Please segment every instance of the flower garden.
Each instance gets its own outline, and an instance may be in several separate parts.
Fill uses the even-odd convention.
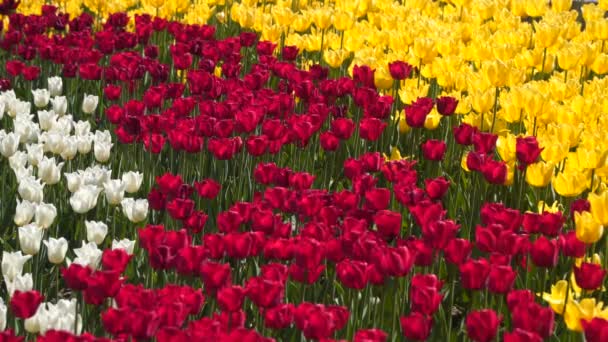
[[[401,341],[608,341],[608,232],[608,97],[608,1],[448,0],[140,0],[3,0],[0,4],[0,236],[0,341],[343,341],[366,342]]]

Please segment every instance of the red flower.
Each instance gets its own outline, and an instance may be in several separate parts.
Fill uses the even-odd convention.
[[[11,298],[10,305],[12,311],[15,317],[25,319],[31,317],[35,314],[37,310],[39,305],[43,302],[44,298],[38,291],[27,291],[23,292],[18,290],[16,290]]]
[[[531,244],[530,249],[530,253],[533,263],[538,267],[551,268],[556,266],[558,261],[559,253],[559,246],[557,240],[550,240],[543,236],[540,236],[536,241]]]
[[[502,319],[502,318],[497,315],[495,311],[488,309],[475,311],[468,314],[465,321],[467,333],[470,339],[476,342],[489,342],[493,340],[497,333],[498,327]]]
[[[380,120],[376,118],[365,118],[360,121],[359,127],[360,129],[359,133],[361,138],[367,140],[371,141],[375,141],[379,138],[386,127],[387,123]]]
[[[284,46],[281,54],[282,58],[287,61],[294,61],[297,57],[299,50],[297,46]]]
[[[211,199],[215,198],[218,194],[221,188],[220,184],[214,180],[210,178],[203,180],[199,182],[194,182],[194,187],[197,191],[198,195],[204,198]]]
[[[97,305],[101,305],[106,298],[111,298],[116,296],[122,284],[122,279],[120,279],[120,274],[116,271],[96,271],[88,278],[87,287],[84,291],[84,299],[86,303]]]
[[[167,204],[166,208],[171,217],[177,220],[184,220],[188,218],[193,212],[194,207],[194,203],[191,199],[175,198]]]
[[[435,275],[423,275],[417,274],[412,279],[409,296],[411,304],[411,308],[413,312],[419,312],[428,315],[433,315],[438,309],[443,297],[439,292],[441,288],[441,284]]]
[[[22,69],[22,73],[25,80],[30,81],[37,79],[40,73],[40,68],[36,66],[27,66]]]
[[[481,259],[475,260],[472,259],[465,262],[459,266],[460,273],[461,277],[462,285],[465,289],[475,290],[479,290],[485,287],[487,282],[490,271],[490,266],[489,262],[485,259]]]
[[[589,342],[600,342],[605,341],[608,336],[608,321],[602,318],[596,317],[589,321],[585,320],[580,320],[584,330],[585,340]]]
[[[339,147],[340,141],[333,133],[329,132],[322,132],[319,137],[321,147],[326,151],[334,151],[338,149]]]
[[[293,304],[281,304],[281,305],[268,309],[264,311],[264,323],[266,327],[273,329],[283,329],[289,327],[293,322],[293,316],[294,308]]]
[[[389,189],[383,188],[374,188],[365,192],[366,206],[373,210],[382,210],[388,208],[390,201],[391,197],[391,193]]]
[[[463,145],[471,145],[473,142],[473,137],[478,131],[476,127],[469,125],[463,122],[461,125],[453,128],[453,132],[456,143]]]
[[[587,290],[594,290],[598,288],[602,285],[606,272],[601,265],[591,263],[583,262],[580,267],[574,267],[574,273],[576,282],[580,288]]]
[[[374,222],[376,226],[378,232],[384,239],[389,241],[396,237],[400,234],[402,222],[402,217],[400,213],[395,212],[388,210],[379,210],[374,216]]]
[[[586,244],[577,239],[575,231],[570,231],[561,235],[559,238],[559,242],[560,248],[564,256],[576,258],[581,258],[585,255],[586,251]]]
[[[407,339],[418,341],[425,341],[429,337],[433,323],[432,318],[418,312],[414,312],[409,315],[401,317],[400,320],[401,325],[403,334]]]
[[[430,139],[425,141],[421,146],[424,158],[428,160],[437,161],[441,161],[444,157],[447,148],[446,143],[440,140]]]
[[[394,80],[403,80],[409,78],[413,69],[412,66],[405,62],[401,61],[396,61],[389,63],[388,68],[389,66],[389,72]]]
[[[543,149],[544,148],[540,148],[538,142],[534,136],[529,136],[527,137],[518,137],[516,140],[516,155],[517,159],[524,167],[530,164],[535,163]]]
[[[388,336],[387,333],[379,329],[361,329],[356,332],[354,337],[353,342],[385,342]]]
[[[489,183],[493,184],[497,184],[499,185],[504,184],[507,177],[507,172],[508,172],[506,163],[502,161],[486,160],[481,166],[481,171],[484,177]]]
[[[102,72],[102,68],[97,65],[98,64],[90,63],[86,63],[80,65],[78,70],[79,72],[80,77],[86,80],[100,80],[101,78]]]
[[[331,131],[334,135],[340,139],[345,140],[349,139],[352,134],[354,130],[354,123],[351,119],[347,118],[337,118],[331,121]]]
[[[451,240],[447,245],[444,250],[444,254],[446,261],[456,265],[460,265],[467,260],[470,256],[473,246],[469,240],[457,238]]]
[[[499,293],[503,294],[508,292],[512,289],[517,273],[513,270],[511,266],[505,265],[506,266],[498,265],[492,265],[489,275],[489,281],[488,286],[489,290],[493,293]]]
[[[534,332],[544,338],[548,338],[553,334],[554,326],[554,311],[548,307],[544,307],[533,301],[529,301],[515,306],[511,312],[512,320],[512,327]]]
[[[170,173],[166,173],[161,176],[156,176],[156,183],[163,194],[169,195],[173,195],[177,194],[178,190],[183,183],[182,179],[180,175],[174,175]]]
[[[119,273],[123,273],[127,266],[132,256],[128,254],[125,250],[121,249],[117,249],[111,250],[112,249],[107,249],[103,251],[102,258],[102,264],[104,269],[110,271],[115,271]]]
[[[226,286],[219,290],[217,294],[217,301],[220,308],[224,311],[232,312],[239,311],[243,304],[245,296],[245,290],[240,286],[236,286]]]
[[[92,269],[86,266],[82,266],[78,264],[73,263],[67,268],[62,268],[61,272],[67,287],[73,290],[77,291],[86,289],[88,283],[87,282],[92,272]]]
[[[427,116],[431,111],[434,105],[433,99],[425,97],[423,98],[419,98],[413,103],[409,106],[405,108],[406,120],[408,126],[413,127],[423,127]]]
[[[474,151],[481,154],[488,154],[494,151],[495,147],[496,147],[496,143],[498,136],[494,134],[485,132],[477,132],[473,136],[472,140],[474,147]]]
[[[366,287],[367,283],[366,274],[366,270],[367,264],[363,262],[346,259],[336,264],[336,273],[337,277],[346,287],[354,289],[360,290]]]
[[[369,67],[370,66],[365,65],[361,66],[355,65],[353,69],[353,80],[363,86],[368,88],[375,89],[374,74],[374,70]]]
[[[425,190],[428,196],[432,199],[439,199],[444,196],[448,189],[450,184],[449,180],[448,180],[443,177],[439,177],[431,179],[425,179]]]
[[[448,116],[452,115],[457,107],[458,103],[458,100],[452,97],[446,96],[442,96],[436,100],[436,104],[437,110],[441,115]]]
[[[535,298],[534,294],[529,290],[513,290],[508,293],[506,298],[507,304],[510,312],[514,311],[517,306],[522,305],[527,305],[527,303],[534,302]]]
[[[223,264],[209,261],[205,262],[201,265],[200,272],[201,276],[206,289],[209,289],[209,291],[213,292],[231,282],[231,269],[229,264]]]
[[[520,329],[515,329],[511,332],[506,332],[503,337],[503,342],[542,342],[543,338],[537,334],[533,332],[527,331]],[[587,339],[588,341],[592,340]]]

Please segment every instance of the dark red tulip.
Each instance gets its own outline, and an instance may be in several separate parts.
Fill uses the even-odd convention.
[[[479,259],[475,260],[471,259],[459,265],[462,285],[465,289],[474,290],[480,290],[486,287],[488,278],[490,271],[490,266],[489,262],[485,259]]]
[[[426,341],[430,334],[433,322],[432,318],[418,312],[414,312],[407,316],[402,316],[400,319],[401,326],[403,334],[407,339],[418,341]]]
[[[513,270],[511,266],[492,265],[489,275],[488,288],[492,293],[498,293],[503,294],[509,292],[512,288],[514,284],[517,273]]]
[[[516,156],[519,163],[524,167],[530,164],[535,163],[542,152],[543,148],[540,148],[536,137],[532,136],[526,137],[518,137],[516,140]]]
[[[549,268],[555,267],[557,265],[559,254],[559,247],[558,240],[550,240],[543,236],[541,236],[535,241],[531,244],[530,249],[530,255],[534,264],[538,267]]]
[[[10,308],[16,318],[26,319],[33,316],[36,312],[39,305],[43,302],[44,298],[38,291],[27,291],[23,292],[18,290],[16,290],[12,296],[10,302]]]
[[[606,270],[604,270],[600,264],[595,264],[586,262],[582,262],[580,267],[574,266],[574,273],[577,285],[581,288],[587,290],[594,290],[602,286],[606,274]]]
[[[443,97],[439,97],[436,101],[436,104],[437,110],[441,115],[448,116],[452,115],[456,109],[458,104],[458,100],[453,97],[447,96],[441,96]]]
[[[475,342],[491,342],[495,337],[502,318],[496,314],[496,312],[490,309],[484,309],[486,310],[473,311],[467,315],[465,323],[468,337]]]
[[[409,78],[411,74],[413,67],[407,63],[402,61],[396,61],[389,63],[388,68],[389,66],[389,72],[394,80],[403,80]]]

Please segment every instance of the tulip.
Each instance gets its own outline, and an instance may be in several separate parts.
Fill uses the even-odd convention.
[[[20,137],[16,133],[12,132],[5,134],[1,134],[5,132],[3,130],[0,134],[0,154],[7,158],[12,156],[17,150],[20,141]]]
[[[401,317],[400,320],[401,325],[403,334],[407,339],[418,341],[425,341],[430,334],[432,326],[432,318],[418,312],[414,312],[407,316]]]
[[[61,95],[63,88],[62,78],[57,76],[52,76],[54,77],[49,77],[47,80],[47,87],[51,97],[52,96],[55,97]]]
[[[31,273],[27,273],[24,275],[18,275],[12,280],[5,279],[6,283],[7,292],[9,293],[9,296],[12,296],[15,291],[29,291],[33,289],[33,278]]]
[[[42,130],[47,131],[51,130],[57,123],[58,116],[57,115],[54,111],[50,110],[51,111],[43,110],[39,110],[37,113],[38,118],[38,122]]]
[[[58,264],[62,263],[65,258],[68,248],[68,241],[62,237],[58,239],[53,238],[49,238],[48,240],[43,241],[43,242],[47,248],[48,261],[54,264]]]
[[[11,253],[3,251],[1,266],[2,273],[5,280],[12,280],[16,277],[22,273],[25,262],[31,258],[31,255],[23,255],[21,251]]]
[[[574,217],[576,233],[576,238],[582,242],[589,244],[595,243],[602,237],[604,228],[603,229],[603,225],[598,222],[590,212],[585,211],[580,213],[575,211]]]
[[[97,245],[101,245],[103,242],[108,232],[108,227],[105,223],[101,222],[93,221],[85,221],[87,240],[89,242],[93,242]]]
[[[57,215],[57,210],[53,204],[40,203],[42,204],[37,205],[35,211],[35,221],[36,225],[42,229],[47,229],[51,226]]]
[[[96,271],[101,260],[102,254],[103,252],[97,248],[97,245],[93,242],[86,243],[83,241],[81,247],[73,250],[77,257],[74,259],[73,263],[79,265],[88,267]]]
[[[91,134],[86,135],[78,136],[76,138],[76,143],[77,149],[79,154],[84,155],[88,154],[92,148],[93,138]]]
[[[21,249],[25,254],[30,255],[34,255],[38,253],[40,249],[40,246],[44,232],[44,230],[36,224],[29,224],[18,228],[19,236],[19,241]]]
[[[139,172],[136,172],[130,171],[122,174],[122,181],[125,187],[125,191],[128,193],[135,193],[138,191],[142,184],[143,180],[143,174]]]
[[[28,161],[28,154],[22,151],[18,151],[10,157],[9,158],[9,165],[13,171],[20,168],[25,168],[26,165]]]
[[[588,321],[586,320],[581,321],[582,326],[584,330],[585,340],[591,342],[599,342],[604,340],[608,333],[608,320],[598,317],[594,317],[593,319]]]
[[[135,245],[135,241],[127,239],[123,239],[119,241],[117,240],[113,240],[112,243],[112,247],[111,245],[112,250],[118,249],[122,249],[126,251],[129,255],[133,255]]]
[[[34,98],[34,105],[38,108],[45,108],[48,104],[50,100],[50,92],[46,89],[35,89],[37,90],[32,90],[32,94]]]
[[[17,205],[15,210],[14,223],[18,226],[22,226],[30,223],[34,216],[36,208],[36,204],[26,200],[21,201],[17,198]]]
[[[62,116],[66,114],[67,110],[67,104],[68,106],[67,100],[65,96],[56,96],[51,99],[51,101],[52,107],[54,112],[57,113],[58,116]]]
[[[495,311],[488,309],[485,310],[473,311],[466,316],[466,326],[467,334],[474,342],[489,342],[493,340],[496,335],[498,328],[502,319],[501,317],[497,315]]]
[[[588,195],[588,200],[590,204],[590,209],[591,213],[597,222],[603,225],[608,224],[608,191],[604,191],[599,194],[593,193],[593,192]]]
[[[594,290],[598,288],[602,285],[606,272],[602,267],[598,264],[583,262],[580,267],[574,266],[574,273],[577,285],[581,288],[587,290]]]
[[[58,183],[61,177],[61,170],[64,164],[64,163],[55,164],[55,158],[49,158],[43,157],[38,166],[38,177],[45,183],[51,185]]]
[[[27,177],[20,180],[18,187],[18,192],[21,197],[25,200],[35,203],[40,203],[43,198],[43,189],[44,185],[40,184],[40,180],[37,180],[32,177]]]
[[[121,201],[123,213],[131,222],[136,223],[140,222],[146,219],[148,212],[148,201],[145,199],[139,199],[135,200],[131,198],[126,198]]]
[[[45,298],[37,291],[28,291],[26,292],[16,291],[13,295],[10,302],[11,310],[16,317],[24,319],[31,317],[35,314],[40,304]]]
[[[0,298],[0,332],[5,330],[6,329],[7,321],[7,307],[4,302],[2,298]]]
[[[118,179],[116,180],[111,180],[104,183],[104,187],[106,199],[110,205],[117,205],[121,202],[124,197],[125,185],[122,180]]]
[[[111,149],[113,145],[112,143],[95,141],[94,148],[94,154],[95,158],[98,162],[103,163],[107,162],[109,160],[110,156]]]
[[[97,203],[97,199],[99,194],[102,190],[96,186],[92,185],[82,185],[77,191],[72,194],[69,201],[72,208],[76,213],[83,214],[87,212],[95,207]]]
[[[98,96],[85,94],[82,105],[82,111],[86,114],[92,114],[95,110],[97,107],[99,101],[99,97]]]
[[[74,173],[64,173],[64,175],[67,181],[67,186],[68,190],[72,193],[76,192],[84,182],[83,177],[82,175],[76,172],[72,172]]]

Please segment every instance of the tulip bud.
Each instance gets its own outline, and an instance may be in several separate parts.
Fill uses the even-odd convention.
[[[33,334],[38,334],[41,329],[41,320],[46,320],[45,307],[44,303],[40,304],[36,312],[33,316],[28,318],[24,320],[24,327],[27,332]]]
[[[123,213],[131,222],[136,223],[140,222],[146,219],[148,212],[148,201],[145,199],[139,199],[135,200],[131,198],[126,198],[121,201]]]
[[[83,154],[81,155],[88,154],[90,151],[92,146],[93,138],[91,135],[85,135],[83,136],[76,136],[76,142],[78,153]]]
[[[124,197],[125,185],[122,180],[118,179],[116,180],[110,180],[104,183],[104,187],[106,199],[110,205],[117,205],[121,202]]]
[[[68,248],[68,241],[62,237],[58,239],[53,238],[49,238],[48,240],[43,241],[43,242],[47,248],[47,253],[49,262],[56,264],[61,264],[65,258]]]
[[[32,257],[29,255],[23,255],[21,251],[11,253],[4,251],[2,255],[2,259],[1,266],[2,274],[5,280],[13,280],[16,276],[21,275],[25,262]]]
[[[17,205],[15,210],[14,223],[18,226],[22,226],[30,223],[34,216],[36,208],[36,204],[26,200],[21,201],[17,198]]]
[[[25,168],[26,165],[28,161],[28,156],[26,152],[20,151],[15,151],[17,152],[10,157],[9,158],[9,165],[13,171],[20,168]]]
[[[30,255],[35,255],[39,252],[44,230],[35,224],[29,224],[18,228],[19,242],[21,249],[25,254]]]
[[[27,154],[27,158],[30,165],[34,166],[38,166],[39,162],[43,159],[44,155],[44,153],[43,149],[44,145],[39,143],[37,144],[30,144],[26,145]]]
[[[32,90],[32,92],[34,99],[34,105],[38,108],[43,108],[47,106],[50,100],[50,94],[48,90],[46,89],[35,89],[37,90]]]
[[[85,97],[82,104],[82,111],[87,114],[92,114],[95,110],[97,107],[99,100],[98,96],[85,94]]]
[[[67,111],[67,100],[65,96],[56,96],[51,99],[53,110],[59,116],[63,116]]]
[[[49,228],[51,226],[57,215],[57,211],[54,205],[50,204],[42,203],[37,206],[35,210],[35,222],[40,228],[45,229]]]
[[[51,96],[57,96],[61,95],[63,89],[62,78],[57,76],[53,76],[55,77],[49,77],[47,80],[48,85],[47,86],[49,92]]]
[[[87,242],[93,242],[97,245],[102,244],[108,232],[108,227],[105,223],[101,222],[93,221],[85,221],[86,230],[87,234]]]
[[[124,173],[122,176],[122,182],[124,183],[125,187],[125,191],[128,193],[134,193],[138,191],[142,184],[143,180],[143,174],[139,172],[136,172],[131,171]]]
[[[61,151],[60,155],[62,159],[67,160],[72,160],[76,155],[78,151],[78,137],[76,136],[68,136],[64,138],[65,143],[63,151]]]

